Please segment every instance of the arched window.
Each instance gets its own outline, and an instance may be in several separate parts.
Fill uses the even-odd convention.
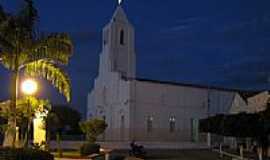
[[[176,119],[173,115],[171,118],[170,116],[169,123],[169,128],[171,133],[175,132],[176,124]]]
[[[148,133],[152,132],[153,128],[153,116],[148,116],[147,119],[147,131]]]
[[[124,30],[121,30],[120,33],[120,44],[123,45],[124,45]]]

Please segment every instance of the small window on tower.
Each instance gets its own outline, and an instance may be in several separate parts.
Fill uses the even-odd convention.
[[[124,45],[124,30],[121,30],[120,33],[120,44],[123,45]]]

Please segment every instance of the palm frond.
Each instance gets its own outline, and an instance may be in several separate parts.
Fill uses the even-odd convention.
[[[58,33],[56,34],[52,34],[35,42],[34,43],[30,49],[28,49],[24,50],[22,54],[23,54],[27,55],[27,59],[25,60],[24,64],[33,62],[39,60],[48,60],[55,63],[60,64],[68,64],[69,60],[69,59],[72,55],[73,49],[73,47],[71,39],[67,34],[63,33]]]
[[[0,34],[0,50],[1,48],[0,52],[1,54],[1,51],[10,52],[12,52],[14,49],[14,45],[8,41],[4,36],[3,38]]]
[[[0,4],[0,23],[5,19],[6,15],[2,6]]]
[[[71,84],[70,80],[65,72],[60,68],[53,64],[48,61],[41,60],[39,61],[33,62],[26,65],[25,68],[25,74],[30,76],[41,77],[47,80],[54,85],[54,86],[59,92],[65,96],[68,102],[70,102],[71,98]]]
[[[16,26],[14,17],[10,16],[9,16],[5,18],[0,21],[0,30],[1,48],[7,48],[11,49],[12,47],[14,48],[16,40],[15,42],[15,32],[16,32],[15,30]]]
[[[19,11],[17,17],[18,21],[25,29],[27,31],[30,33],[33,33],[34,31],[35,24],[38,18],[38,13],[36,9],[33,4],[33,1],[31,0],[24,0],[24,4],[25,4],[23,8]]]
[[[17,112],[22,114],[27,117],[34,116],[37,114],[47,113],[47,112],[51,110],[51,105],[49,101],[50,100],[39,99],[35,97],[31,96],[28,96],[20,99],[18,99],[16,107]],[[28,108],[29,106],[30,108],[30,109]]]
[[[6,52],[2,51],[1,53],[0,51],[0,57],[1,61],[0,62],[6,69],[10,70],[14,70],[15,68],[15,64],[14,57],[10,52]]]
[[[0,102],[0,117],[8,118],[10,115],[10,106],[9,108],[11,101],[10,100],[6,100],[8,101]]]

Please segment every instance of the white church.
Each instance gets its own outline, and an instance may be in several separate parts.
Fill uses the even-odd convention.
[[[198,142],[205,141],[205,136],[199,134],[198,127],[198,121],[202,118],[220,113],[229,113],[232,111],[235,113],[245,111],[247,104],[245,99],[258,94],[250,94],[249,97],[243,97],[239,91],[188,84],[165,82],[156,80],[142,79],[136,77],[136,64],[135,37],[134,28],[130,22],[121,6],[119,5],[109,23],[103,28],[103,44],[102,51],[100,55],[99,72],[98,76],[95,80],[93,90],[88,94],[87,118],[97,117],[105,119],[108,126],[106,132],[102,137],[104,141],[129,141],[133,140],[145,142]],[[266,98],[261,98],[257,102],[264,101],[259,104],[266,103]],[[268,94],[262,94],[263,97],[268,97]]]

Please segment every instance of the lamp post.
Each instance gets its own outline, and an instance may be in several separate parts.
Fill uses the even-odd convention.
[[[23,80],[21,88],[23,93],[27,96],[31,96],[35,94],[37,92],[38,88],[37,82],[35,80],[31,79],[28,79],[24,81]],[[27,114],[30,114],[28,115],[27,130],[25,134],[24,145],[26,147],[28,146],[29,136],[30,129],[31,125],[31,110],[30,101],[29,97],[26,97],[27,101]]]

